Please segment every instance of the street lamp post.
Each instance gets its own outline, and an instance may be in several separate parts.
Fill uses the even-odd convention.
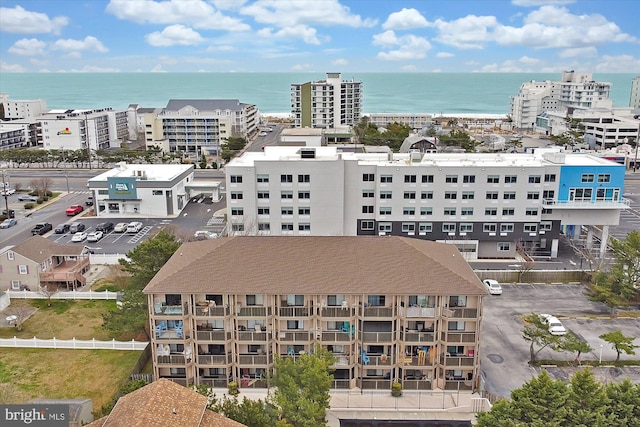
[[[6,217],[10,219],[10,213],[8,205],[8,187],[5,181],[5,171],[1,169],[2,181],[2,189],[5,201]]]
[[[603,344],[600,345],[599,360],[599,364],[601,364],[602,360],[602,356]]]
[[[69,185],[68,176],[67,165],[66,158],[65,154],[64,147],[62,147],[63,161],[65,165],[64,164],[64,169],[66,185],[67,193],[70,193],[70,189]]]

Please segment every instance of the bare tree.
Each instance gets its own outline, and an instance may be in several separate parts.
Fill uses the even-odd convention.
[[[29,182],[30,187],[34,189],[37,194],[39,198],[45,198],[53,184],[53,179],[49,177],[43,177],[41,178],[34,179]]]
[[[606,266],[607,260],[603,257],[599,257],[599,250],[593,248],[589,248],[585,245],[581,245],[578,241],[566,236],[562,236],[563,243],[570,247],[580,259],[580,269],[594,274],[602,270]]]
[[[529,254],[526,250],[522,242],[516,242],[516,249],[517,253],[521,256],[523,261],[518,264],[518,283],[521,283],[525,275],[535,267],[535,261]]]
[[[12,324],[16,327],[17,331],[22,331],[23,324],[28,318],[34,310],[32,307],[25,305],[23,306],[15,306],[11,311],[15,317],[15,319]]]
[[[51,302],[52,296],[58,292],[58,291],[57,287],[49,285],[43,285],[45,286],[40,286],[38,292],[47,299],[47,307],[51,307]]]

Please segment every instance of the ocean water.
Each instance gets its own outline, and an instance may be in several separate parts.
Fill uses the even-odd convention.
[[[164,107],[170,99],[186,98],[205,99],[238,99],[242,102],[254,104],[264,113],[288,113],[290,109],[290,84],[325,79],[325,73],[1,73],[0,78],[0,93],[8,93],[12,100],[45,99],[49,109],[111,108],[122,109],[131,104],[149,108]],[[560,73],[342,73],[343,80],[363,81],[363,112],[367,113],[504,114],[510,111],[510,97],[516,95],[522,83],[527,81],[560,80]],[[613,83],[610,95],[615,106],[628,106],[632,79],[636,74],[593,74],[594,81]]]

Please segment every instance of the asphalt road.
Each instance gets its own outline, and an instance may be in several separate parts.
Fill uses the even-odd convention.
[[[636,336],[635,344],[640,345],[640,319],[623,319],[609,320],[609,309],[601,304],[590,302],[583,294],[584,287],[580,285],[541,285],[519,284],[517,285],[503,285],[503,295],[485,297],[480,353],[481,357],[481,369],[487,390],[495,395],[506,397],[515,389],[539,373],[539,369],[535,369],[529,366],[529,343],[522,338],[523,323],[518,316],[528,314],[532,312],[553,314],[559,318],[567,328],[590,344],[594,351],[581,357],[583,359],[599,360],[602,344],[602,361],[615,360],[616,353],[609,344],[599,338],[600,334],[619,329],[626,335]],[[538,356],[539,359],[573,360],[574,354],[554,352],[548,349],[543,349]],[[640,368],[627,368],[624,373],[636,381],[640,380]],[[637,358],[637,356],[622,355],[621,359]],[[562,377],[562,370],[556,369],[556,376]],[[606,371],[600,374],[607,376]]]

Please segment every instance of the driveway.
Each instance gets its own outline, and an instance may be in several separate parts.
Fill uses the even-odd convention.
[[[481,349],[481,370],[485,380],[486,389],[495,395],[506,397],[514,390],[537,374],[539,370],[529,366],[529,343],[523,340],[521,333],[523,325],[518,316],[532,312],[549,313],[559,317],[566,327],[586,340],[594,350],[591,354],[582,355],[582,359],[598,360],[602,343],[602,361],[615,360],[616,354],[610,345],[598,338],[599,334],[619,329],[626,335],[638,337],[640,329],[640,319],[622,319],[612,320],[608,318],[609,309],[602,304],[590,302],[583,294],[584,287],[580,285],[532,285],[528,284],[508,285],[504,284],[502,296],[490,296],[485,298],[483,317]],[[640,366],[610,373],[603,372],[600,377],[622,379],[626,370],[632,379],[640,380]],[[538,354],[538,359],[548,359],[573,360],[574,354],[560,353],[545,349]],[[568,377],[568,368],[562,375],[563,370],[557,368],[555,376]],[[622,355],[620,359],[633,359],[639,357]],[[636,338],[635,344],[640,345],[640,338]]]

